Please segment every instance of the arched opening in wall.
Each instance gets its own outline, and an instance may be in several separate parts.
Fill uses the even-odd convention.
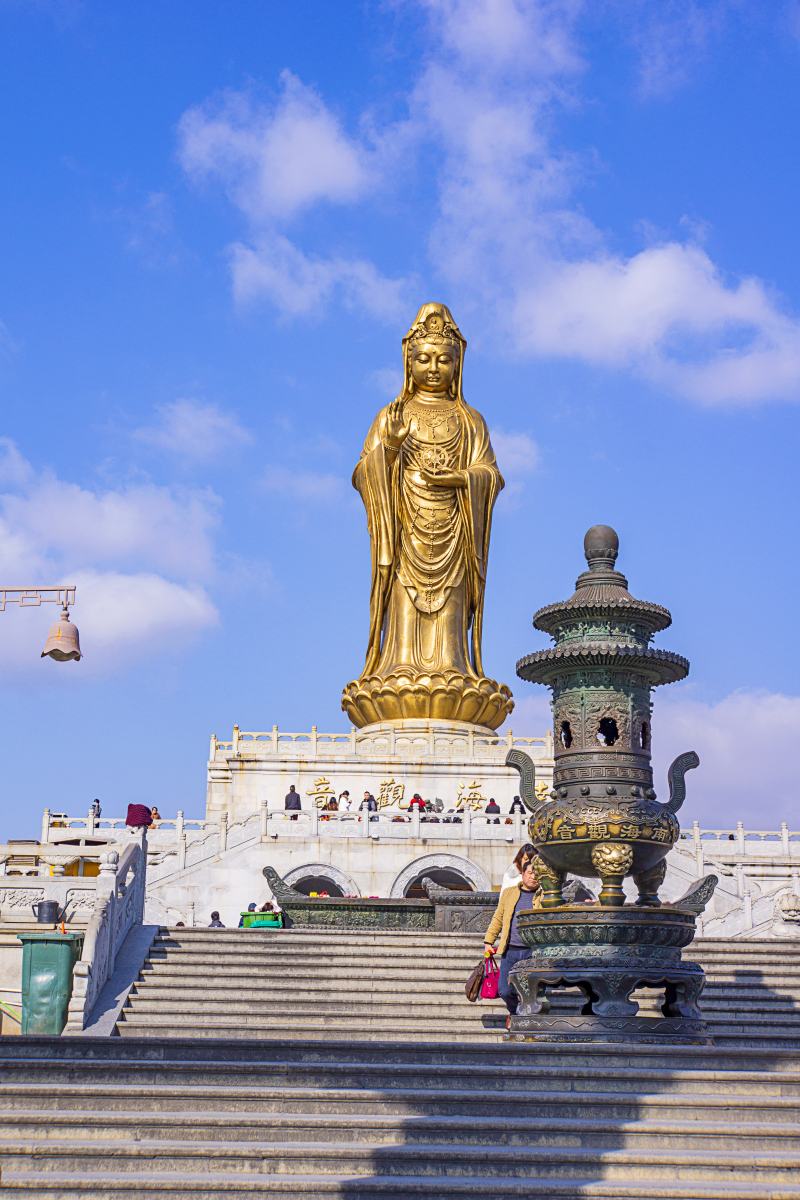
[[[642,749],[647,750],[649,749],[650,741],[650,730],[647,722],[643,722],[641,726],[640,739],[640,744]]]
[[[322,875],[307,875],[291,885],[295,891],[307,896],[314,892],[318,893],[325,892],[332,897],[342,897],[344,893],[339,886],[329,877]]]
[[[422,886],[422,879],[429,878],[436,883],[453,891],[464,892],[471,892],[475,889],[467,878],[459,872],[452,869],[442,868],[437,868],[424,871],[408,884],[404,892],[405,899],[428,899],[427,895]]]
[[[612,746],[619,740],[619,733],[616,721],[612,718],[604,717],[599,722],[598,726],[597,739],[600,744],[607,746]]]
[[[567,719],[561,723],[560,732],[560,739],[564,748],[568,749],[572,746],[573,738],[570,723]]]

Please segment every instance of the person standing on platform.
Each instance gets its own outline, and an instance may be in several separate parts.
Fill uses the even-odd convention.
[[[494,798],[490,798],[489,802],[486,807],[485,812],[487,816],[487,823],[492,823],[490,818],[494,818],[493,824],[499,824],[499,815],[501,811],[499,806]]]
[[[345,790],[339,795],[339,812],[349,812],[351,807],[349,791]]]
[[[299,794],[296,792],[294,783],[290,787],[289,792],[285,797],[285,810],[292,812],[291,820],[298,820],[297,814],[301,809],[301,800]]]
[[[515,795],[510,808],[509,813],[512,817],[517,812],[524,814],[526,810],[519,795]]]
[[[493,953],[494,941],[498,941],[497,950],[501,956],[498,995],[505,1003],[509,1013],[505,1028],[510,1028],[510,1019],[516,1012],[519,1001],[517,993],[509,983],[508,976],[512,967],[531,956],[532,949],[525,945],[517,929],[517,919],[522,913],[542,909],[541,893],[531,862],[525,861],[520,883],[502,891],[497,908],[485,935],[485,952],[487,957]]]

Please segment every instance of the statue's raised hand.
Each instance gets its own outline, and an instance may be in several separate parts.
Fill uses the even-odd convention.
[[[385,420],[384,441],[387,447],[393,450],[399,450],[411,430],[410,424],[403,415],[404,401],[397,399],[388,408]]]

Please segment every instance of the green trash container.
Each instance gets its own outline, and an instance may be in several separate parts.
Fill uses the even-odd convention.
[[[23,944],[22,983],[22,1011],[21,1034],[48,1035],[61,1035],[67,1021],[68,1005],[72,990],[73,968],[82,953],[84,932],[66,933],[51,931],[19,934],[18,938]]]
[[[281,914],[252,912],[248,911],[241,914],[244,928],[267,928],[280,929],[282,926],[282,919]]]

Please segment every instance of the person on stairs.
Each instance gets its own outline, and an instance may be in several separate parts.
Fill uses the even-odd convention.
[[[506,1005],[509,1013],[505,1028],[510,1028],[511,1018],[516,1012],[519,1001],[517,993],[509,983],[508,976],[512,967],[531,956],[532,950],[524,944],[517,928],[517,919],[523,912],[542,909],[541,897],[542,893],[530,861],[524,861],[520,883],[507,888],[501,892],[499,902],[485,935],[485,952],[488,957],[492,953],[495,941],[501,957],[498,993]]]
[[[504,874],[501,886],[501,893],[509,887],[516,886],[521,882],[522,872],[525,861],[532,861],[536,853],[534,846],[529,843],[525,843],[517,853],[509,867]]]

